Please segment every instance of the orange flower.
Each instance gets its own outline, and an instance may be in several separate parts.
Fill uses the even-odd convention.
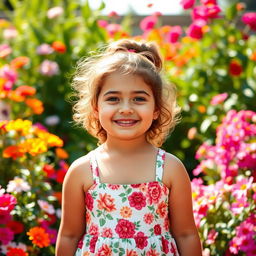
[[[198,111],[201,113],[205,113],[206,111],[206,107],[204,105],[200,105],[199,107],[198,105]]]
[[[31,228],[27,234],[29,236],[29,240],[32,240],[32,243],[40,248],[49,246],[50,244],[49,234],[46,232],[44,228],[38,227],[35,227]]]
[[[14,120],[10,121],[9,122],[6,126],[6,130],[9,131],[14,130],[21,133],[22,136],[27,136],[25,135],[29,134],[30,130],[32,126],[32,122],[28,120],[16,119],[18,120]]]
[[[250,57],[251,60],[256,61],[256,51],[254,51]]]
[[[133,250],[128,250],[127,248],[126,253],[126,255],[129,256],[138,256],[137,252]]]
[[[32,110],[35,114],[41,114],[44,110],[42,102],[40,100],[33,98],[34,99],[30,98],[28,99],[26,99],[25,102]]]
[[[17,93],[22,96],[32,96],[36,93],[36,89],[33,87],[25,85],[21,85],[23,86],[19,86],[15,91]]]
[[[29,63],[29,58],[25,56],[21,56],[19,57],[18,57],[12,60],[10,64],[11,66],[11,68],[16,68],[14,69],[20,68],[24,66]]]
[[[45,141],[39,138],[30,138],[19,144],[19,146],[23,148],[24,151],[29,153],[30,155],[35,156],[39,154],[43,153],[47,151],[47,145]]]
[[[62,147],[63,145],[63,141],[57,136],[41,130],[37,130],[37,136],[42,139],[46,141],[48,145],[48,146],[53,147]]]
[[[61,159],[66,159],[70,156],[68,154],[64,149],[60,148],[56,148],[55,151],[57,156]]]
[[[106,194],[99,194],[100,199],[98,201],[97,199],[99,209],[103,210],[103,209],[107,211],[107,212],[111,212],[115,210],[116,210],[114,202],[116,200],[109,195],[105,193]]]
[[[54,41],[52,44],[52,48],[57,52],[61,53],[65,53],[66,52],[66,48],[65,44],[60,41]]]
[[[10,256],[28,256],[28,252],[27,254],[23,249],[19,248],[11,248],[13,247],[9,248],[7,254],[5,255]]]
[[[24,155],[25,153],[23,148],[19,146],[10,146],[6,148],[5,148],[3,152],[3,157],[6,158],[11,158],[15,160],[16,159],[19,157],[25,156]]]
[[[166,202],[162,201],[158,206],[157,210],[156,211],[158,215],[162,218],[163,218],[167,215],[168,205],[167,206]]]
[[[131,208],[130,208],[126,206],[125,206],[120,209],[120,213],[123,218],[130,218],[132,214],[132,212]]]
[[[24,97],[15,91],[9,91],[7,94],[8,98],[12,100],[12,101],[19,102],[23,102],[25,99],[25,97]]]

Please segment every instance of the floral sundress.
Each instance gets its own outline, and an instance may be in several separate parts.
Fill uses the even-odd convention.
[[[156,180],[154,181],[136,184],[112,184],[100,182],[99,175],[99,170],[95,155],[95,151],[90,151],[90,160],[94,183],[88,190],[85,195],[86,213],[86,230],[84,235],[78,244],[75,256],[89,256],[93,255],[98,256],[162,256],[166,255],[171,256],[177,256],[179,255],[175,241],[170,232],[169,226],[168,209],[168,203],[169,189],[162,181],[163,170],[165,155],[165,150],[158,149],[156,161]]]

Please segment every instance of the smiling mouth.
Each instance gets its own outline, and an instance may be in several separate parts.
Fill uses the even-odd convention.
[[[138,121],[139,120],[114,120],[115,123],[120,126],[127,127],[135,125]]]

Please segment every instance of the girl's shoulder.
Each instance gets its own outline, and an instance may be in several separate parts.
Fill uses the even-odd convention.
[[[75,183],[78,185],[80,184],[84,189],[85,190],[90,187],[93,183],[93,179],[91,171],[90,160],[90,151],[89,153],[85,155],[80,157],[72,162],[65,177],[65,180],[70,182]]]
[[[185,179],[187,180],[189,177],[189,176],[184,165],[180,159],[174,155],[170,153],[166,152],[165,155],[164,178],[163,176],[163,178],[171,189],[172,185],[173,187],[174,182],[176,183]]]

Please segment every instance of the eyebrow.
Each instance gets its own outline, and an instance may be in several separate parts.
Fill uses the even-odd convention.
[[[140,91],[132,91],[132,94],[144,94],[150,97],[150,96],[147,92],[143,90],[138,90]],[[103,96],[105,96],[111,94],[121,94],[121,92],[119,91],[110,91],[106,92]]]

